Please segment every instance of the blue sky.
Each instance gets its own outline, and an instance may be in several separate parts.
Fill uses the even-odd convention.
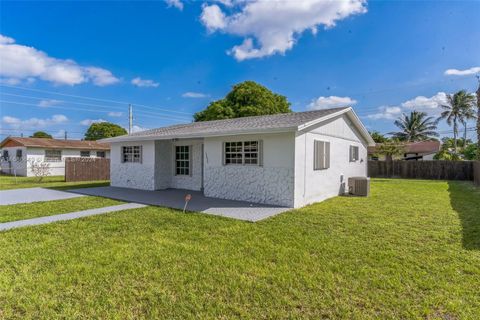
[[[394,130],[393,119],[413,109],[424,110],[435,116],[446,94],[462,89],[474,92],[478,86],[474,75],[480,71],[480,1],[383,1],[365,2],[360,0],[330,2],[314,1],[308,3],[283,1],[280,5],[273,2],[211,1],[207,2],[172,0],[166,2],[0,2],[0,79],[1,135],[31,134],[32,130],[44,130],[59,136],[67,129],[70,138],[80,138],[91,121],[105,120],[127,126],[127,104],[133,103],[136,128],[152,128],[189,120],[194,112],[201,110],[212,100],[223,97],[233,84],[246,80],[254,80],[287,97],[296,112],[351,103],[369,129],[387,132]],[[450,130],[443,123],[439,130]]]

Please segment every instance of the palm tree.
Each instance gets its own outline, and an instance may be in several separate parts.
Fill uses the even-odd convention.
[[[468,105],[466,105],[462,112],[462,117],[461,121],[463,126],[464,126],[464,131],[463,138],[465,142],[467,138],[467,125],[469,120],[472,120],[477,118],[476,113],[474,109],[474,103],[473,105],[474,98],[472,94],[472,104]]]
[[[446,104],[440,106],[444,110],[438,120],[445,119],[450,127],[453,125],[454,143],[454,149],[456,153],[457,151],[458,122],[466,123],[465,115],[465,111],[471,108],[474,102],[474,97],[470,94],[465,91],[466,90],[461,90],[452,95],[452,94],[447,95],[447,99]]]
[[[410,142],[428,140],[430,140],[440,135],[436,131],[438,121],[431,117],[427,117],[427,114],[424,112],[413,111],[408,115],[404,114],[397,120],[393,123],[402,131],[396,132],[392,132],[393,137],[400,140]]]

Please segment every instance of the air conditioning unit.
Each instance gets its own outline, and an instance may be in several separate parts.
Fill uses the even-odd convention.
[[[348,180],[348,188],[350,194],[358,196],[368,196],[370,192],[370,178],[366,177],[349,177]]]

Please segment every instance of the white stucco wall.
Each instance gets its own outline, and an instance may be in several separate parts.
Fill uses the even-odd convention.
[[[15,157],[17,149],[22,149],[22,159],[17,159],[10,161],[10,166],[8,162],[2,161],[2,172],[10,174],[14,174],[13,168],[15,168],[17,176],[35,176],[31,170],[31,161],[40,162],[45,162],[45,148],[8,147],[1,150],[9,150],[9,154],[10,158]],[[63,149],[61,152],[62,161],[56,162],[49,162],[49,175],[52,176],[65,175],[65,157],[80,157],[80,150],[72,149]],[[97,150],[90,150],[90,157],[95,159]],[[106,158],[110,158],[110,152],[106,150]]]
[[[173,142],[172,147],[172,154],[171,161],[172,165],[171,174],[171,182],[170,187],[172,188],[192,190],[200,191],[202,187],[202,149],[203,139],[190,139],[186,140],[181,140]],[[191,162],[190,167],[190,171],[191,171],[189,175],[176,175],[174,169],[175,146],[190,146],[190,160]]]
[[[110,148],[111,155],[110,159],[110,172],[111,186],[149,190],[155,190],[155,141],[143,141],[141,142],[133,142],[111,143]],[[121,146],[142,146],[142,163],[122,163],[121,154]]]
[[[300,207],[315,202],[322,201],[328,198],[339,195],[344,189],[348,190],[347,182],[349,177],[356,176],[367,176],[367,145],[345,115],[343,116],[330,120],[326,123],[320,124],[304,132],[298,132],[295,139],[295,196],[294,207]],[[314,158],[314,140],[326,141],[330,142],[330,168],[322,170],[314,170],[313,164]],[[359,160],[355,162],[350,162],[349,157],[349,149],[351,145],[359,147]]]
[[[258,135],[243,135],[205,138],[204,145],[204,192],[206,196],[235,200],[239,200],[286,206],[294,206],[294,170],[295,134],[291,133],[264,134]],[[263,166],[249,165],[223,165],[223,142],[240,141],[253,141],[261,139],[263,147]]]

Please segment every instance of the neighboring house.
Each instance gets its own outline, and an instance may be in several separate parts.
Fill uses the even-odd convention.
[[[421,141],[419,142],[413,142],[405,144],[405,153],[393,158],[400,160],[433,160],[434,155],[440,151],[441,147],[440,141]],[[376,146],[369,147],[368,150],[369,160],[379,160],[384,161],[386,156],[377,154],[377,149],[380,144],[376,144]]]
[[[305,112],[249,117],[175,125],[102,140],[111,144],[111,186],[153,190],[171,188],[203,191],[204,196],[293,207],[298,207],[344,193],[348,176],[367,176],[367,145],[375,145],[368,132],[352,109],[348,107]]]
[[[1,154],[1,162],[0,160],[1,172],[9,174],[15,174],[19,176],[33,176],[31,169],[32,161],[49,163],[50,175],[65,175],[65,157],[95,157],[110,158],[110,148],[108,144],[91,141],[68,140],[37,138],[9,137],[0,142]]]

